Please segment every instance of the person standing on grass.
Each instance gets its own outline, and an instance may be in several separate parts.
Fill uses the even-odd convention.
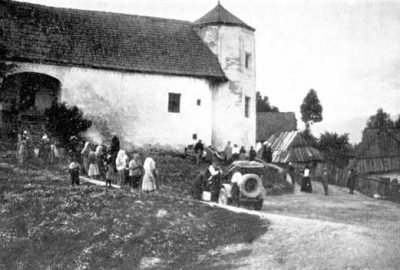
[[[307,165],[306,165],[303,172],[303,177],[301,187],[301,191],[305,192],[312,193],[312,187],[310,177],[310,167]]]
[[[271,163],[272,161],[272,150],[271,146],[269,142],[266,142],[263,146],[261,157],[261,159],[268,163]]]
[[[91,150],[90,148],[90,144],[89,142],[85,142],[84,148],[82,149],[81,153],[83,169],[86,174],[88,174],[89,168],[89,154]]]
[[[323,168],[322,177],[321,181],[322,181],[324,192],[325,196],[328,196],[329,182],[329,169],[327,164],[325,164]]]
[[[156,178],[158,174],[156,167],[155,161],[150,157],[147,157],[145,160],[143,165],[144,173],[142,184],[142,190],[148,192],[149,192],[153,191],[157,189]]]
[[[207,180],[210,187],[211,195],[211,201],[217,202],[218,200],[219,193],[221,186],[221,178],[222,172],[220,168],[218,166],[217,159],[214,157],[206,173]]]
[[[231,163],[232,159],[232,148],[230,140],[229,142],[228,140],[227,144],[224,149],[225,158],[225,162],[227,163]]]
[[[95,155],[96,153],[97,166],[98,164],[100,180],[104,181],[105,176],[104,159],[104,154],[103,147],[102,145],[98,145],[96,148]]]
[[[257,155],[257,154],[254,148],[253,147],[252,145],[249,152],[249,161],[254,161]]]
[[[126,154],[125,150],[120,149],[117,155],[116,161],[115,161],[117,172],[117,182],[122,188],[125,183],[125,171],[127,167],[128,163],[128,158]]]
[[[199,165],[201,161],[203,156],[204,146],[201,140],[199,140],[194,147],[195,154],[196,160],[196,165]]]
[[[100,173],[98,165],[98,161],[97,156],[95,151],[90,151],[89,154],[88,158],[89,162],[88,176],[91,178],[95,179],[99,179]]]
[[[134,153],[136,154],[133,154],[133,157],[129,163],[129,169],[130,185],[131,189],[140,187],[139,186],[140,181],[142,174],[142,163],[140,159],[140,157],[138,153]]]
[[[240,150],[239,151],[239,160],[245,160],[246,158],[246,151],[244,146],[241,146]]]
[[[349,194],[354,194],[354,190],[356,185],[356,180],[357,176],[356,172],[354,168],[351,168],[348,174],[348,180],[347,185],[349,189]]]
[[[77,185],[79,186],[80,185],[80,181],[79,176],[80,166],[77,160],[77,158],[74,158],[70,164],[69,167],[69,171],[71,180],[71,184],[72,186]]]
[[[113,159],[113,164],[115,173],[117,173],[116,162],[117,157],[120,149],[120,142],[118,137],[117,137],[115,133],[112,138],[110,149],[110,153]]]
[[[111,155],[108,155],[105,164],[105,171],[106,183],[106,187],[111,187],[112,185],[113,180],[114,182],[115,176],[114,166],[113,164],[115,163]]]
[[[237,144],[234,144],[232,151],[232,161],[237,161],[239,158],[240,153],[240,149]]]
[[[24,165],[28,157],[28,144],[26,139],[24,138],[26,137],[22,137],[21,140],[19,147],[18,154],[18,164],[20,165]]]

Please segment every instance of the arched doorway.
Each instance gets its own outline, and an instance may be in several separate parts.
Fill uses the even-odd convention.
[[[29,129],[33,135],[44,132],[44,126],[45,122],[44,111],[51,106],[53,102],[57,102],[60,91],[61,85],[59,80],[46,74],[27,72],[17,73],[8,76],[4,79],[0,89],[0,114],[1,140],[8,140],[16,137],[17,132],[23,129]]]

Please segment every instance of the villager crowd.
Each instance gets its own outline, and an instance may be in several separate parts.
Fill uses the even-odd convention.
[[[107,187],[111,187],[112,183],[116,183],[122,187],[130,188],[131,190],[139,188],[147,192],[153,191],[158,188],[156,180],[157,174],[156,165],[154,159],[147,155],[143,163],[139,153],[136,152],[128,153],[123,149],[120,148],[120,142],[117,136],[113,136],[110,147],[103,144],[93,145],[89,142],[85,142],[83,149],[70,149],[73,159],[69,167],[72,185],[79,184],[79,171],[91,178],[99,180],[105,181]]]
[[[111,187],[113,183],[132,190],[139,188],[145,192],[155,191],[158,187],[156,180],[158,173],[154,159],[145,153],[144,163],[142,157],[138,152],[128,153],[120,147],[120,140],[115,134],[111,141],[111,145],[101,144],[96,145],[89,142],[80,141],[76,136],[71,137],[68,150],[70,159],[69,170],[72,186],[80,184],[79,175],[85,175],[93,179],[105,181],[107,187]],[[246,160],[253,161],[258,158],[269,164],[273,161],[271,145],[267,143],[258,143],[255,148],[250,146],[248,154],[244,146],[240,147],[228,141],[223,151],[219,152],[212,146],[205,147],[200,139],[193,147],[196,165],[205,161],[210,164],[207,170],[199,174],[192,193],[194,197],[200,199],[201,195],[195,190],[201,190],[200,186],[196,187],[196,183],[208,183],[211,188],[211,201],[216,201],[221,183],[221,177],[222,171],[218,165],[222,162],[228,165],[237,160]],[[44,134],[39,142],[33,142],[29,132],[25,130],[18,134],[16,157],[18,164],[25,165],[28,159],[36,158],[46,163],[55,163],[60,157],[59,150],[56,146],[55,140]],[[311,174],[311,165],[306,165],[303,170],[300,191],[312,193]],[[351,195],[354,193],[357,176],[354,168],[349,170],[347,186]],[[325,195],[328,195],[329,177],[329,170],[327,164],[323,167],[321,180]],[[294,166],[289,162],[286,166],[294,185]]]

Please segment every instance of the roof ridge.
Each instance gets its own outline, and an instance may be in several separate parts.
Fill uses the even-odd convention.
[[[109,11],[82,9],[75,8],[61,7],[59,7],[46,5],[27,2],[22,1],[10,0],[0,0],[1,1],[6,1],[9,3],[16,3],[20,5],[24,5],[33,7],[44,8],[59,10],[72,11],[86,13],[92,13],[114,15],[122,16],[120,15],[131,17],[137,17],[151,19],[155,19],[160,21],[164,21],[175,22],[184,24],[193,25],[192,21],[174,19],[170,18],[159,17],[146,15],[131,14],[125,13],[121,13]]]

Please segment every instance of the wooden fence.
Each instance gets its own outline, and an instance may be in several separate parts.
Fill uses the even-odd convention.
[[[382,199],[384,199],[400,203],[400,183],[391,182],[389,178],[380,177],[368,175],[358,175],[356,183],[356,190],[368,196],[373,197],[378,195]],[[329,184],[345,187],[347,187],[348,169],[333,169],[329,171]],[[315,180],[320,181],[321,179],[322,172],[321,168],[317,167],[315,174]]]

